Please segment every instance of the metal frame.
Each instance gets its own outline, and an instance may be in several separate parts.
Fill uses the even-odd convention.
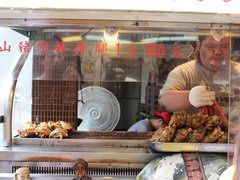
[[[4,94],[4,104],[3,108],[4,126],[3,131],[4,129],[3,136],[3,146],[12,146],[12,119],[13,101],[17,80],[24,64],[29,54],[30,53],[23,53],[19,59],[16,65],[11,74],[7,75],[7,82],[6,80],[4,86],[6,94]]]
[[[118,10],[107,10],[67,9],[18,9],[0,8],[0,25],[6,26],[17,27],[40,28],[75,26],[81,26],[92,27],[103,26],[131,28],[137,27],[140,28],[172,28],[176,27],[184,29],[222,29],[226,30],[233,29],[239,29],[239,24],[240,14],[233,15],[225,14],[205,13],[173,12],[151,11]]]
[[[205,13],[191,13],[169,12],[145,11],[110,10],[76,10],[46,9],[16,9],[0,8],[0,25],[10,27],[25,29],[45,29],[54,28],[58,29],[65,28],[86,28],[95,27],[99,28],[110,27],[120,27],[125,30],[132,29],[140,30],[145,29],[156,31],[166,31],[177,27],[180,32],[186,31],[187,32],[206,32],[210,29],[233,30],[240,31],[240,15],[217,14]],[[81,158],[89,161],[98,159],[125,160],[136,162],[136,164],[145,164],[160,155],[156,153],[146,153],[147,148],[140,149],[140,147],[128,148],[125,147],[124,154],[119,151],[123,151],[122,147],[114,148],[97,148],[89,147],[85,149],[81,147],[74,148],[68,145],[65,146],[63,141],[63,145],[56,140],[55,144],[61,144],[61,147],[54,147],[50,144],[37,144],[41,146],[27,145],[21,145],[19,140],[14,142],[20,144],[12,147],[0,147],[0,157],[1,163],[8,163],[5,168],[13,166],[11,162],[15,162],[27,160],[31,162],[31,158],[35,157],[39,158],[46,157],[66,157],[73,160]],[[27,58],[26,54],[18,62],[9,85],[9,91],[5,98],[4,125],[4,146],[12,146],[12,115],[13,97],[16,85],[17,79],[23,65]],[[93,150],[89,152],[89,148]],[[47,141],[42,142],[47,143]]]
[[[209,29],[236,30],[240,30],[240,14],[233,15],[225,14],[203,13],[172,12],[150,11],[116,10],[96,10],[78,9],[80,10],[72,9],[26,9],[0,8],[0,25],[10,27],[28,29],[35,28],[43,29],[56,28],[58,29],[62,27],[67,28],[84,28],[94,27],[103,28],[107,26],[114,27],[121,27],[127,31],[129,29],[135,29],[139,30],[148,28],[153,31],[160,31],[177,28],[181,31],[186,31],[195,33],[199,31],[203,32]],[[14,71],[15,75],[11,79],[11,81],[8,94],[5,96],[4,117],[4,146],[11,146],[11,120],[13,97],[15,89],[17,78],[26,59],[27,58],[22,56],[17,65]]]
[[[240,30],[240,15],[227,15],[223,14],[201,13],[164,12],[152,11],[104,10],[90,10],[58,9],[18,9],[0,8],[0,25],[9,27],[29,29],[34,28],[46,29],[51,28],[58,28],[65,27],[63,28],[96,27],[121,27],[124,29],[132,29],[132,28],[140,30],[145,28],[159,31],[176,28],[176,27],[181,30],[192,31],[203,31],[209,29],[218,29],[229,30],[231,29]],[[12,135],[11,128],[13,99],[17,78],[27,57],[22,56],[17,65],[14,71],[15,75],[10,81],[8,94],[5,96],[4,115],[4,146],[11,146]]]
[[[126,30],[134,28],[138,30],[145,29],[149,29],[159,31],[177,28],[180,30],[192,31],[195,33],[198,31],[205,31],[209,29],[236,30],[240,30],[240,14],[233,15],[225,14],[204,13],[170,12],[150,11],[116,10],[92,10],[82,9],[78,10],[74,9],[22,9],[0,8],[0,25],[9,27],[31,29],[37,28],[44,29],[66,27],[64,28],[101,27],[103,28],[107,26],[114,27],[121,27]],[[13,97],[15,89],[17,78],[26,59],[26,57],[22,57],[18,63],[16,69],[14,70],[15,74],[11,81],[8,94],[5,96],[4,117],[4,146],[11,146],[11,120]]]

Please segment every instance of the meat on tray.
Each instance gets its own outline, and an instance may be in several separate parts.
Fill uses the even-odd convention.
[[[24,137],[22,138],[29,137],[33,137],[48,138],[46,137],[53,138],[59,138],[68,137],[68,133],[74,130],[71,124],[64,121],[58,121],[56,122],[51,121],[47,122],[42,122],[38,124],[30,122],[27,122],[24,126],[20,127],[17,131],[20,137]]]
[[[220,143],[224,143],[228,142],[227,133],[228,127],[228,123],[226,119],[221,117],[217,115],[209,115],[205,113],[201,112],[195,114],[189,115],[184,111],[178,111],[180,112],[175,112],[172,116],[168,126],[162,128],[156,131],[155,132],[150,140],[150,141],[155,142],[181,142],[202,143],[200,142],[209,143],[213,143],[215,142]]]

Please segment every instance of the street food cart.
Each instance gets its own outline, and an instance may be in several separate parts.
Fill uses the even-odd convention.
[[[225,110],[229,118],[228,143],[150,142],[154,132],[128,132],[128,128],[142,118],[142,114],[152,114],[158,107],[158,96],[169,72],[176,66],[195,58],[195,47],[199,35],[209,35],[213,31],[220,31],[225,33],[233,39],[231,52],[231,58],[236,62],[240,61],[239,45],[240,41],[239,32],[240,16],[235,7],[240,4],[233,1],[219,1],[220,10],[215,8],[206,1],[188,0],[189,7],[185,9],[181,6],[182,0],[176,0],[167,5],[163,3],[163,7],[156,7],[137,2],[135,7],[123,8],[114,6],[97,8],[94,1],[89,1],[82,7],[78,7],[65,1],[61,4],[34,4],[29,5],[27,1],[3,3],[0,12],[0,58],[2,66],[0,75],[1,85],[1,121],[2,143],[0,150],[0,179],[11,179],[19,168],[25,167],[29,169],[31,179],[103,179],[107,178],[118,179],[135,179],[146,164],[167,152],[193,152],[220,153],[226,156],[230,165],[234,146],[239,114],[237,107],[239,98],[231,99],[231,91],[226,91],[226,98],[222,101],[227,101],[228,105]],[[66,135],[56,132],[53,136],[45,135],[45,131],[39,131],[33,135],[25,129],[29,125],[52,122],[67,123],[72,127]],[[228,89],[235,88],[237,92],[239,84],[237,77],[232,79],[231,70],[228,77],[217,76],[215,81]],[[209,11],[203,7],[209,6]]]

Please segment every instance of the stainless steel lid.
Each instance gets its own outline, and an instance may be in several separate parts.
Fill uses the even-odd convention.
[[[108,90],[104,88],[96,86],[92,86],[84,88],[78,92],[78,118],[82,119],[83,121],[77,129],[80,131],[111,131],[115,128],[118,123],[120,116],[120,106],[118,101],[114,95]]]

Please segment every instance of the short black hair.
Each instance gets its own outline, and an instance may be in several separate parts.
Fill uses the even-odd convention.
[[[198,41],[199,41],[201,45],[202,41],[206,39],[207,35],[199,35],[198,37]]]

